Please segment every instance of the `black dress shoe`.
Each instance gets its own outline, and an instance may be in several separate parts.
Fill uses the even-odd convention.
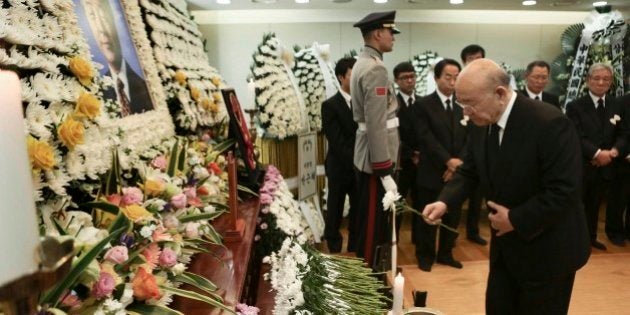
[[[447,265],[458,269],[462,269],[463,267],[462,263],[456,260],[451,256],[447,256],[445,257],[438,257],[436,261],[437,263]]]
[[[479,245],[487,245],[487,241],[485,240],[477,234],[478,235],[471,235],[467,236],[467,239],[470,241]]]
[[[426,272],[430,272],[432,267],[432,262],[429,261],[425,259],[418,259],[418,268]]]
[[[607,248],[603,243],[596,241],[598,240],[595,240],[591,241],[591,246],[597,249],[602,250],[607,250]]]
[[[609,238],[612,244],[616,245],[617,246],[624,247],[625,245],[625,237],[620,235],[618,236],[614,236]]]
[[[342,244],[339,242],[329,242],[327,243],[328,247],[329,253],[340,253],[341,251]]]

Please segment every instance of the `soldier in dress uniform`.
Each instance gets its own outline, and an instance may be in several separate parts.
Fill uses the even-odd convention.
[[[370,13],[353,26],[360,29],[364,40],[365,46],[354,67],[351,82],[351,93],[353,104],[353,118],[358,124],[354,154],[354,163],[357,173],[358,210],[357,239],[357,256],[363,257],[365,262],[375,268],[376,262],[374,253],[376,246],[389,243],[391,232],[391,215],[383,211],[382,199],[386,191],[397,193],[397,186],[392,176],[397,159],[399,146],[398,122],[397,113],[398,104],[392,83],[388,80],[388,72],[382,60],[382,54],[393,50],[394,34],[400,33],[394,23],[396,11]]]

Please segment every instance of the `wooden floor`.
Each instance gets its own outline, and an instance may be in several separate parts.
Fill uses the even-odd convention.
[[[466,240],[465,223],[466,212],[464,211],[459,228],[460,235],[453,253],[455,259],[463,261],[464,269],[457,269],[441,265],[434,265],[431,272],[425,272],[418,269],[414,246],[411,241],[410,217],[405,217],[400,233],[398,263],[402,268],[406,279],[405,292],[405,302],[411,304],[412,290],[429,291],[427,306],[440,310],[446,314],[484,314],[484,299],[488,267],[489,245],[481,246]],[[603,210],[600,216],[598,240],[608,247],[607,251],[593,249],[591,257],[587,265],[578,272],[570,308],[570,314],[630,314],[630,242],[626,242],[626,246],[622,247],[612,245],[604,234]],[[486,213],[481,215],[480,229],[482,237],[489,241],[490,231]],[[323,243],[320,248],[325,251]],[[343,240],[347,239],[346,232]]]

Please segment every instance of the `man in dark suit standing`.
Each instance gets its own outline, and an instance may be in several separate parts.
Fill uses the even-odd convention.
[[[618,246],[625,246],[625,239],[630,239],[630,145],[626,144],[625,149],[620,151],[619,157],[613,167],[613,180],[611,184],[606,212],[606,221],[605,230],[608,237],[612,243]],[[630,121],[628,120],[630,113],[630,94],[628,94],[618,99],[617,103],[620,107],[620,110],[625,114],[618,123],[623,123],[626,129],[630,127]]]
[[[343,239],[339,231],[342,219],[346,196],[350,199],[350,207],[348,225],[349,233],[348,252],[355,251],[354,228],[356,221],[356,187],[353,163],[354,144],[357,126],[353,119],[350,90],[350,80],[354,64],[357,60],[353,58],[341,58],[335,66],[335,74],[340,84],[341,90],[322,104],[322,125],[328,144],[328,149],[325,162],[326,175],[328,179],[328,188],[327,209],[324,234],[330,253],[337,253],[341,251]]]
[[[592,247],[605,251],[607,246],[597,241],[597,226],[599,210],[613,177],[614,166],[621,150],[624,150],[627,140],[625,121],[620,118],[624,116],[619,105],[612,96],[607,96],[613,81],[613,70],[611,66],[603,63],[596,63],[589,68],[587,81],[589,93],[567,105],[567,115],[574,123],[581,140],[584,174],[584,190],[583,199]]]
[[[393,70],[394,79],[399,88],[397,95],[399,107],[398,112],[400,140],[400,163],[397,172],[397,178],[398,190],[404,201],[409,194],[413,204],[416,199],[416,188],[415,181],[417,165],[419,160],[419,152],[417,148],[415,133],[415,127],[418,122],[414,120],[411,114],[411,109],[419,98],[415,93],[416,77],[415,71],[413,65],[409,62],[402,62],[395,66]],[[402,222],[402,214],[399,213],[396,220],[397,236]],[[412,229],[412,241],[416,232]]]
[[[480,59],[469,64],[460,74],[455,88],[459,103],[476,126],[469,130],[469,139],[463,164],[459,166],[452,180],[445,185],[437,202],[427,205],[423,211],[429,222],[434,223],[448,211],[460,204],[477,185],[481,186],[488,201],[489,217],[492,228],[489,275],[486,296],[486,314],[567,314],[576,270],[585,264],[590,254],[589,241],[581,197],[581,166],[579,137],[570,120],[551,105],[535,101],[518,94],[510,88],[510,76],[495,63],[487,59]]]
[[[548,103],[560,108],[560,104],[557,96],[553,94],[544,91],[545,88],[549,81],[550,71],[550,67],[548,63],[541,60],[531,62],[527,67],[525,73],[526,87],[520,91],[523,95],[536,100]]]
[[[468,240],[476,244],[484,246],[487,245],[487,241],[480,236],[479,226],[482,204],[482,197],[481,190],[478,188],[473,191],[469,197],[468,202],[468,206],[466,218],[466,232]],[[464,67],[471,62],[481,58],[485,58],[485,50],[482,46],[475,44],[471,44],[462,49],[460,56]]]
[[[462,109],[455,105],[454,89],[456,80],[461,68],[457,61],[450,59],[443,59],[434,66],[434,76],[437,88],[435,92],[420,99],[417,105],[412,109],[420,150],[423,154],[423,161],[418,166],[417,179],[418,198],[413,208],[423,209],[426,205],[435,201],[444,184],[450,180],[458,166],[462,164],[462,155],[467,136],[467,121],[463,116]],[[424,222],[420,216],[414,216],[413,233],[419,269],[426,271],[430,271],[434,261],[457,268],[462,268],[462,264],[453,258],[452,253],[457,235],[445,229],[440,230],[436,257],[436,243],[437,227]],[[443,217],[443,221],[446,225],[456,228],[460,219],[461,209],[459,205],[451,210]]]

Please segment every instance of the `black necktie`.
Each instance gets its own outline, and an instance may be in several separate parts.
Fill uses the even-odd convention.
[[[540,99],[538,95],[536,95],[534,99],[538,101],[540,101]]]
[[[495,165],[498,160],[500,150],[499,137],[500,127],[496,124],[492,124],[489,129],[490,129],[487,140],[487,158],[488,168],[492,178],[492,175],[495,169]]]
[[[116,88],[118,92],[121,109],[123,116],[130,114],[129,102],[129,98],[127,96],[124,89],[125,86],[122,80],[118,76],[117,80],[117,84]]]
[[[446,111],[449,122],[450,120],[451,126],[453,126],[454,115],[453,114],[453,110],[452,108],[450,99],[446,99],[445,103],[446,105]]]
[[[408,108],[412,106],[413,102],[413,98],[411,97],[409,97],[408,100]]]
[[[601,97],[597,102],[597,111],[598,117],[603,126],[604,125],[606,120],[606,112],[605,108],[604,101]]]

